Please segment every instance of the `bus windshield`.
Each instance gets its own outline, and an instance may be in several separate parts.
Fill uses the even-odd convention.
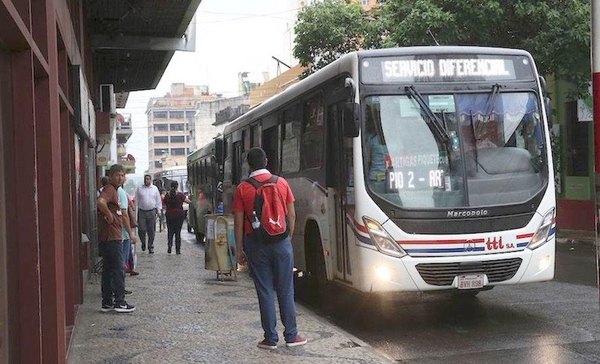
[[[399,207],[418,209],[468,207],[478,207],[522,203],[532,198],[544,187],[547,177],[547,163],[545,155],[545,141],[536,94],[532,92],[501,92],[498,86],[493,86],[488,93],[476,93],[419,95],[429,108],[425,108],[411,95],[370,96],[366,98],[366,114],[364,118],[363,135],[365,174],[368,188],[381,198]],[[446,138],[440,138],[440,134],[432,125],[440,125],[440,120]],[[431,120],[435,116],[439,121]]]

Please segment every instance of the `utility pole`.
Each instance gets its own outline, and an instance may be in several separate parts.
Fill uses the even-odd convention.
[[[599,176],[600,172],[600,0],[592,0],[592,31],[591,38],[592,72],[593,104],[593,109],[594,149],[594,183],[595,189],[594,200],[596,205],[595,212],[595,234],[597,266],[597,283],[599,290],[599,302],[600,300],[600,247],[598,244],[598,227],[600,208],[598,201],[600,195],[599,186],[600,180]]]

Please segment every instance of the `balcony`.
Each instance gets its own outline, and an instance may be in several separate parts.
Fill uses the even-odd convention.
[[[132,128],[131,115],[129,115],[126,117],[122,115],[117,113],[116,119],[117,119],[116,127],[117,141],[118,143],[123,144],[127,142],[133,132]]]

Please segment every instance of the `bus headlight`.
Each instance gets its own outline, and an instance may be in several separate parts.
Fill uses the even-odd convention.
[[[554,207],[546,213],[540,226],[530,242],[527,247],[532,250],[537,248],[543,245],[547,242],[548,235],[552,227],[554,219],[555,211]]]
[[[383,228],[378,222],[366,216],[363,216],[363,220],[368,231],[370,236],[371,240],[380,252],[389,255],[397,257],[402,257],[406,255],[406,253]]]

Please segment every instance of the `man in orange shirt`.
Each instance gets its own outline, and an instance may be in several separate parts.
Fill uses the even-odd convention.
[[[275,294],[278,298],[281,317],[284,328],[284,338],[288,347],[306,344],[307,339],[298,334],[296,322],[296,312],[294,298],[293,270],[294,266],[291,239],[295,225],[294,197],[287,181],[283,177],[278,177],[275,183],[280,199],[286,205],[281,207],[286,213],[289,229],[288,236],[276,242],[268,242],[258,238],[253,232],[251,222],[255,218],[254,211],[254,204],[257,190],[251,182],[245,181],[239,184],[235,192],[233,204],[235,235],[237,246],[238,260],[243,264],[247,259],[258,296],[262,327],[264,331],[264,339],[258,343],[258,347],[272,350],[277,348],[278,336],[276,328]],[[271,180],[272,174],[266,169],[267,161],[265,152],[260,148],[252,148],[247,154],[247,161],[251,171],[248,179],[254,179],[254,183],[261,184]]]

